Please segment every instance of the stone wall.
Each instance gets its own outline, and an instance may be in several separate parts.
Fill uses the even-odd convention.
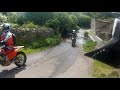
[[[110,21],[106,20],[102,20],[92,19],[91,24],[91,29],[94,33],[95,31],[95,34],[103,40],[108,41],[112,36],[113,22],[114,24],[113,20],[108,20]]]
[[[54,33],[53,29],[47,28],[49,29],[43,30],[36,30],[30,29],[32,30],[25,30],[15,29],[13,30],[12,28],[11,32],[13,32],[17,37],[17,39],[26,40],[28,41],[33,40],[37,37],[38,38],[46,38],[54,35]],[[0,36],[1,34],[1,29],[0,31]]]

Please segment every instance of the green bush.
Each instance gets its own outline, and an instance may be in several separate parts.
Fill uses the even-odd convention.
[[[47,45],[52,46],[56,45],[60,43],[60,37],[56,36],[53,37],[49,38],[46,39],[46,41]]]
[[[22,24],[26,23],[27,19],[26,20],[25,12],[19,12],[17,20],[17,23],[20,25],[24,25]]]
[[[84,37],[88,38],[88,32],[85,32],[84,35]]]
[[[59,27],[59,23],[61,23],[56,19],[51,19],[53,20],[49,20],[44,24],[48,27],[52,27],[50,28],[57,29]]]
[[[74,15],[70,15],[70,17],[72,20],[71,30],[76,29],[74,30],[79,30],[79,26],[77,26],[78,24],[78,18]]]
[[[23,45],[27,48],[36,49],[41,47],[50,46],[54,46],[60,43],[61,40],[59,36],[51,36],[53,37],[45,38],[34,38],[34,40],[33,41],[29,41],[21,40],[21,39],[17,41],[20,42],[16,44],[21,45]]]
[[[37,29],[39,26],[34,24],[33,22],[27,22],[27,23],[22,25],[22,28],[33,28]]]
[[[80,15],[79,17],[78,15],[78,26],[85,28],[90,28],[91,20],[92,19],[88,16],[84,15]]]
[[[13,23],[17,23],[17,21],[18,17],[19,17],[17,13],[13,12],[9,12],[8,14],[9,18],[8,16],[8,22]]]
[[[49,19],[54,19],[55,17],[55,13],[53,12],[25,12],[24,15],[26,19],[26,21],[30,21],[30,22],[34,21],[35,24],[44,25],[46,21],[51,20]]]
[[[31,44],[32,48],[38,48],[39,44],[40,43],[34,42]]]
[[[74,28],[75,30],[79,30],[81,28],[79,26],[75,26]]]
[[[3,22],[3,20],[7,20],[7,17],[4,15],[0,13],[0,22]]]
[[[85,44],[83,44],[83,47],[86,52],[90,52],[90,51],[94,50],[97,43],[92,41],[93,40],[87,40]]]
[[[57,19],[60,23],[59,30],[62,35],[62,37],[66,37],[67,31],[70,30],[71,30],[71,26],[73,23],[73,19],[72,21],[71,15],[70,17],[68,13],[58,13],[58,15]]]
[[[60,32],[58,31],[60,22],[56,19],[51,19],[53,20],[48,20],[45,24],[45,26],[52,28],[53,28],[56,35]]]
[[[10,23],[12,29],[15,28],[19,28],[21,26],[17,24]]]

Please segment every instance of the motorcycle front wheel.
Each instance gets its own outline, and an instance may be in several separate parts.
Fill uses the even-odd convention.
[[[18,52],[16,58],[16,60],[15,65],[19,67],[24,66],[26,62],[27,58],[26,54],[23,52]]]
[[[75,40],[72,40],[72,47],[75,47]]]

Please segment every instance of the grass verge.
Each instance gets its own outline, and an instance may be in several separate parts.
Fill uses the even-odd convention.
[[[94,60],[93,63],[92,69],[92,73],[93,77],[98,78],[119,78],[119,76],[118,69],[115,69],[115,68],[108,65],[97,60]],[[83,47],[85,51],[85,52],[89,52],[95,49],[96,43],[90,40],[86,41],[86,42],[83,46]]]
[[[83,49],[84,47],[85,52],[89,52],[95,49],[95,47],[97,43],[92,41],[93,40],[87,40],[85,44],[83,44]]]
[[[19,50],[22,51],[26,53],[27,55],[38,52],[49,49],[51,47],[47,46],[45,47],[43,47],[35,49],[27,48]]]
[[[93,65],[92,69],[93,67],[93,77],[98,78],[119,78],[119,75],[118,70],[108,65],[97,60],[94,60]]]

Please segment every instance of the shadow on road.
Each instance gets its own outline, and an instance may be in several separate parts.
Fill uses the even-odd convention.
[[[21,66],[23,67],[16,67],[10,70],[2,70],[0,73],[0,78],[15,78],[15,75],[23,70],[27,69],[26,68],[26,66]]]

